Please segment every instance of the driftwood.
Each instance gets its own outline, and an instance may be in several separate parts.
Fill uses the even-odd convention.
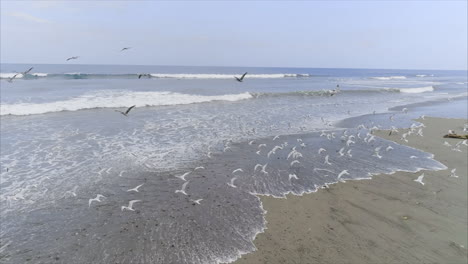
[[[468,139],[468,134],[466,135],[451,134],[447,134],[442,137],[447,138],[451,138],[464,139]]]

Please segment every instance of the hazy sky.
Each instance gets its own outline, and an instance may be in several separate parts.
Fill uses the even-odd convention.
[[[69,63],[94,64],[189,65],[345,68],[447,69],[467,69],[467,1],[266,1],[246,2],[224,1],[179,1],[175,2],[137,1],[1,1],[1,62],[18,63],[65,63],[66,57],[81,56],[78,60]],[[133,47],[130,51],[120,52],[121,48],[127,46]]]

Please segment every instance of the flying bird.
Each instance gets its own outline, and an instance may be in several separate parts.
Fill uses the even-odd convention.
[[[191,199],[189,200],[195,203],[193,204],[200,204],[200,202],[204,199],[199,199],[195,200]]]
[[[325,162],[324,163],[328,165],[332,165],[329,161],[329,155],[326,155],[325,160]]]
[[[195,171],[201,169],[206,169],[202,166],[198,166],[200,167],[197,167],[193,170]]]
[[[192,172],[187,172],[183,174],[184,175],[174,176],[184,181],[186,181],[185,177],[191,173]]]
[[[296,174],[289,174],[289,181],[291,181],[291,179],[295,179],[298,180],[298,178]]]
[[[236,188],[238,187],[234,185],[234,181],[238,178],[237,177],[233,177],[230,181],[230,182],[226,184],[230,186],[231,187]]]
[[[16,74],[8,79],[9,80],[7,81],[11,83],[19,74],[20,73],[16,73]]]
[[[34,67],[32,67],[30,68],[26,71],[21,74],[25,75],[28,74]]]
[[[104,198],[105,198],[105,196],[100,194],[97,194],[96,198],[91,199],[90,198],[88,203],[89,207],[90,207],[93,201],[99,202],[103,202],[99,199]]]
[[[347,170],[343,170],[343,171],[339,173],[337,179],[339,179],[344,175],[349,175],[348,171]]]
[[[455,174],[456,170],[456,168],[455,168],[451,170],[451,174],[450,177],[454,177],[457,178],[460,177]]]
[[[121,49],[121,52],[127,50],[131,49],[131,47],[125,47]]]
[[[321,148],[318,150],[318,154],[320,154],[325,151],[327,151],[323,148]]]
[[[138,189],[145,184],[140,184],[142,185],[139,185],[134,188],[127,190],[127,192],[132,192],[130,191],[139,192],[139,190]]]
[[[144,76],[148,76],[149,79],[151,76],[150,74],[139,74],[138,76],[138,80],[139,79]]]
[[[417,182],[421,183],[419,184],[425,185],[424,181],[423,183],[424,174],[423,172],[423,174],[418,177],[418,178],[413,181]]]
[[[67,58],[66,61],[73,60],[75,60],[79,58],[79,56],[72,56],[74,57]]]
[[[234,78],[239,82],[243,82],[244,77],[246,76],[247,72],[246,72],[239,78],[235,76]]]
[[[185,195],[187,195],[186,191],[186,187],[189,182],[190,181],[186,181],[182,186],[181,190],[176,190],[175,193],[181,193]]]
[[[242,172],[244,171],[240,168],[239,168],[235,170],[231,173],[233,174],[237,172]]]
[[[130,107],[124,112],[117,110],[115,110],[115,111],[120,113],[125,116],[128,116],[128,113],[137,105],[134,105]]]
[[[138,202],[141,202],[141,200],[131,200],[130,202],[129,200],[129,205],[127,206],[121,206],[121,211],[127,210],[132,211],[134,211],[133,207],[133,203],[134,204]]]

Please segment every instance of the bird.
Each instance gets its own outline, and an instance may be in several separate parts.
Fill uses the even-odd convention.
[[[234,78],[239,82],[243,82],[244,77],[246,76],[247,72],[246,72],[239,78],[235,76]]]
[[[258,155],[260,155],[260,150],[255,153]]]
[[[230,186],[231,187],[236,188],[238,187],[234,185],[234,181],[238,178],[237,177],[233,177],[230,181],[230,182],[226,184]]]
[[[258,147],[258,148],[265,147],[266,147],[266,144],[260,144]]]
[[[190,181],[186,181],[182,186],[181,190],[176,190],[175,193],[181,193],[185,195],[187,195],[186,191],[186,187],[189,182]]]
[[[187,172],[183,174],[184,175],[174,176],[184,181],[186,181],[185,177],[191,173],[192,172]]]
[[[446,146],[451,147],[452,145],[446,141],[444,142],[444,146]]]
[[[355,144],[355,141],[354,141],[350,139],[348,139],[346,143],[349,148],[350,144]]]
[[[318,150],[318,154],[322,154],[320,153],[327,151],[323,148],[321,148]]]
[[[464,140],[460,143],[463,145],[468,146],[467,140]]]
[[[73,60],[75,60],[79,58],[79,56],[72,56],[74,57],[70,57],[66,59],[66,61]]]
[[[264,166],[260,164],[256,164],[254,168],[254,171],[257,171],[258,168],[262,168]]]
[[[130,202],[129,200],[129,205],[127,206],[121,206],[121,211],[127,210],[132,211],[134,211],[133,207],[133,203],[134,204],[138,202],[141,202],[141,200],[131,200]]]
[[[421,115],[420,118],[420,119],[425,120],[425,115]]]
[[[137,105],[134,105],[130,107],[124,112],[117,110],[115,110],[115,111],[120,113],[125,116],[128,116],[128,113]]]
[[[247,144],[251,145],[255,143],[255,141],[253,140],[251,141]]]
[[[16,73],[16,74],[9,78],[8,81],[9,82],[11,83],[16,77],[17,75],[18,77],[19,73]]]
[[[378,158],[381,159],[382,157],[379,153],[379,152],[380,151],[376,150],[373,155],[373,156]]]
[[[131,47],[125,47],[121,49],[121,52],[127,50],[131,49]]]
[[[328,165],[332,165],[329,161],[329,155],[326,155],[325,160],[325,162],[324,163]]]
[[[418,178],[413,181],[417,182],[421,183],[419,184],[425,185],[424,181],[423,183],[424,174],[423,172],[423,174],[418,177]]]
[[[75,186],[72,190],[66,191],[65,194],[70,194],[75,197],[78,196],[76,194],[76,190],[78,187],[79,186]]]
[[[127,171],[124,170],[119,173],[119,177],[122,177],[123,173]]]
[[[347,170],[343,170],[343,171],[339,173],[337,179],[339,179],[344,175],[349,175],[348,171]]]
[[[200,202],[204,199],[199,199],[195,200],[191,199],[189,200],[195,203],[193,204],[200,204]]]
[[[193,170],[195,171],[201,169],[206,169],[202,166],[198,166],[200,167],[197,167]]]
[[[26,71],[21,74],[25,75],[28,74],[34,67],[32,67],[30,68]]]
[[[89,207],[90,207],[93,201],[100,202],[102,201],[99,199],[103,198],[107,198],[103,195],[99,194],[97,194],[96,198],[91,199],[90,198],[88,203]]]
[[[275,140],[279,138],[279,135],[278,135],[274,137],[273,140]]]
[[[231,173],[233,174],[237,172],[242,172],[244,171],[240,168],[239,168],[235,170]]]
[[[267,162],[266,164],[262,166],[262,168],[261,172],[265,174],[268,174],[267,170],[266,172],[266,168],[268,164]]]
[[[289,181],[291,181],[291,179],[295,179],[298,180],[298,178],[296,174],[289,174]]]
[[[411,159],[416,159],[418,157],[416,156],[410,156]]]
[[[297,164],[301,163],[297,160],[295,160],[291,162],[290,164],[291,168],[294,164],[299,163]]]
[[[127,192],[132,192],[130,191],[139,192],[139,190],[138,189],[145,184],[141,184],[139,185],[134,188],[127,190]]]
[[[457,178],[460,177],[455,174],[456,170],[456,168],[455,168],[451,170],[451,174],[450,177],[454,177]]]
[[[387,152],[393,149],[395,149],[391,146],[388,146],[386,149]]]
[[[139,79],[144,76],[148,76],[149,79],[151,76],[150,74],[139,74],[138,76],[138,80]]]
[[[345,148],[344,147],[340,149],[338,153],[341,155],[339,156],[343,156],[346,154],[344,152]]]
[[[350,157],[352,157],[351,151],[353,150],[351,149],[350,148],[347,152],[347,155]]]
[[[407,113],[408,111],[408,109],[407,108],[404,108],[403,107],[402,112]]]

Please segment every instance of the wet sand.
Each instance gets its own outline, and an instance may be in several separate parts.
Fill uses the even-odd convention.
[[[259,234],[254,241],[258,251],[242,256],[236,263],[381,263],[467,263],[468,233],[468,217],[467,146],[461,145],[460,152],[452,150],[460,140],[441,137],[450,129],[460,133],[467,120],[431,118],[426,117],[425,120],[417,120],[428,126],[423,129],[424,138],[413,134],[407,137],[408,143],[401,141],[401,135],[404,131],[389,136],[387,131],[378,131],[374,133],[378,136],[435,154],[435,159],[446,165],[449,169],[440,171],[423,171],[416,173],[397,172],[391,175],[375,175],[372,180],[351,181],[332,185],[327,189],[322,189],[315,193],[300,196],[288,195],[286,200],[263,196],[261,200],[266,211],[267,228],[264,233]],[[421,173],[425,173],[424,186],[414,181]],[[459,177],[450,177],[453,167]],[[446,140],[452,147],[443,146]]]

